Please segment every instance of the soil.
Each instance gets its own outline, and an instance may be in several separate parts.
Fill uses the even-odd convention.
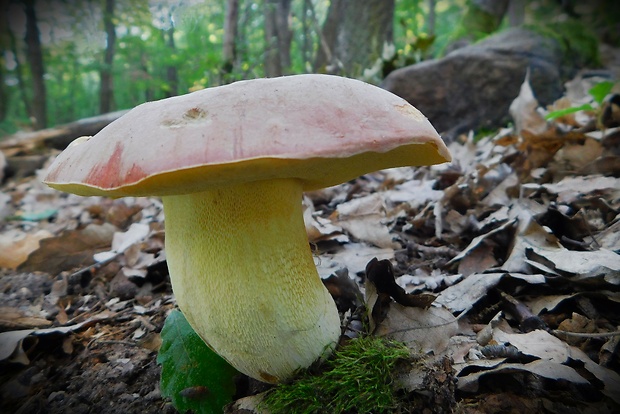
[[[175,413],[170,403],[162,398],[159,389],[160,368],[156,363],[157,334],[163,325],[167,311],[173,307],[170,286],[165,283],[159,288],[149,293],[150,298],[140,297],[146,304],[147,311],[142,315],[137,315],[133,304],[139,303],[137,298],[126,301],[127,308],[108,313],[109,317],[100,321],[88,323],[80,329],[70,334],[54,333],[26,338],[21,346],[28,358],[29,364],[4,362],[0,367],[0,413]],[[45,274],[18,274],[0,277],[0,304],[24,310],[51,295],[54,279]],[[100,295],[109,289],[104,285],[105,279],[95,278],[85,287],[81,287],[80,297],[96,296],[99,303],[105,303],[119,296]],[[75,305],[70,305],[66,313],[77,313],[76,322],[87,319],[103,308],[95,306],[88,312],[79,312],[79,306],[83,299],[78,299]],[[136,339],[136,331],[148,333]],[[143,326],[150,325],[151,333]]]

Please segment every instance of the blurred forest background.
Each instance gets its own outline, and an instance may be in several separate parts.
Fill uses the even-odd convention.
[[[202,0],[3,0],[0,12],[0,137],[16,132],[40,129],[103,113],[132,107],[141,103],[243,79],[301,73],[332,73],[378,83],[393,69],[443,55],[464,36],[472,42],[507,26],[580,17],[592,28],[608,28],[618,16],[605,12],[606,2],[601,2],[584,17],[578,10],[582,2],[555,0],[526,1],[522,0],[264,0]],[[608,32],[609,41],[618,45],[618,33]],[[481,6],[486,10],[483,14],[475,13]]]

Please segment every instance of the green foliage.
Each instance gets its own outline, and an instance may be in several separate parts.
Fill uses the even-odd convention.
[[[597,105],[596,107],[589,103],[583,104],[579,106],[562,109],[550,112],[545,117],[546,120],[552,120],[570,114],[585,110],[591,111],[596,109],[601,106],[605,98],[611,91],[615,83],[610,81],[603,81],[593,86],[588,92],[592,96],[593,100]]]
[[[128,2],[116,2],[114,17],[117,37],[113,68],[114,109],[130,108],[147,101],[239,80],[265,76],[263,67],[265,46],[264,15],[263,3],[246,0],[240,0],[235,61],[225,69],[222,54],[226,2],[211,0],[188,2],[136,0]],[[99,82],[106,43],[100,2],[77,0],[73,2],[56,2],[54,7],[38,15],[42,38],[47,92],[48,125],[52,126],[97,114],[99,106]],[[386,63],[385,72],[441,55],[447,44],[454,39],[456,29],[461,26],[468,0],[434,0],[434,24],[431,26],[431,2],[419,0],[395,0],[393,38],[395,55]],[[26,103],[32,100],[30,71],[26,62],[26,49],[21,30],[11,23],[9,32],[15,42],[6,42],[2,72],[6,93],[6,118],[0,122],[0,135],[29,129],[30,122]],[[290,25],[292,32],[290,74],[317,71],[314,66],[317,53],[321,46],[319,31],[325,20],[331,2],[320,0],[304,0],[291,3]],[[595,39],[585,28],[572,21],[549,24],[547,16],[558,8],[547,2],[535,2],[528,10],[535,15],[533,21],[543,21],[539,28],[559,40],[569,53],[565,54],[588,63],[598,61]],[[473,21],[480,27],[466,31],[482,35],[497,25],[492,16],[479,16]],[[618,10],[605,6],[606,15],[600,17],[611,27]],[[37,2],[37,7],[43,9],[42,2]]]
[[[435,5],[435,23],[434,28],[429,27],[429,2],[417,0],[397,0],[394,15],[394,41],[398,58],[397,67],[413,64],[425,59],[436,57],[445,47],[451,38],[453,29],[461,17],[463,8],[466,0],[436,0]]]
[[[239,1],[239,17],[236,47],[237,56],[231,67],[224,68],[222,48],[226,2],[207,0],[200,2],[177,2],[136,0],[129,2],[117,2],[113,20],[116,27],[116,43],[113,67],[113,109],[126,109],[145,102],[237,80],[264,77],[263,60],[265,47],[263,3],[246,0]],[[38,15],[43,45],[49,127],[98,114],[100,75],[106,42],[102,19],[101,2],[78,0],[74,2],[60,2],[50,11]],[[394,40],[396,51],[392,69],[417,62],[433,56],[438,45],[444,44],[465,0],[436,0],[436,28],[431,32],[428,24],[429,2],[417,0],[396,0]],[[31,128],[26,103],[32,100],[30,71],[26,62],[26,50],[22,33],[12,25],[11,32],[17,43],[7,46],[3,71],[7,97],[6,118],[0,122],[0,135]],[[290,73],[312,72],[320,41],[319,30],[325,20],[330,3],[322,0],[292,2],[290,25],[292,32]],[[176,70],[176,82],[170,75]]]
[[[324,362],[322,373],[316,374],[305,371],[293,382],[280,385],[269,391],[261,403],[272,414],[297,412],[301,414],[324,413],[376,413],[393,412],[397,406],[396,390],[393,384],[393,371],[398,363],[409,358],[409,350],[404,344],[376,337],[366,337],[353,340],[335,352],[333,357]]]
[[[167,318],[161,333],[162,342],[157,359],[158,364],[162,364],[161,385],[162,396],[171,398],[174,405],[181,413],[191,410],[195,413],[204,414],[210,414],[221,413],[224,405],[231,402],[236,389],[232,378],[239,373],[209,348],[193,330],[180,311],[174,310]]]

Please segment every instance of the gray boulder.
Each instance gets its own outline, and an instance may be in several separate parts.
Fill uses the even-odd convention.
[[[493,128],[504,125],[509,119],[508,111],[510,104],[517,96],[529,68],[531,85],[536,97],[542,105],[551,103],[562,95],[564,82],[576,72],[580,60],[567,58],[567,48],[558,37],[547,36],[522,28],[512,28],[487,38],[481,42],[455,50],[442,58],[426,61],[396,70],[388,75],[381,86],[407,100],[424,113],[448,141],[458,134],[482,127]]]

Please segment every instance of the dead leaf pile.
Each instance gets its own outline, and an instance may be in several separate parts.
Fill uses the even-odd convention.
[[[64,412],[68,404],[87,398],[88,392],[100,395],[110,390],[110,384],[117,383],[118,392],[111,391],[110,399],[125,395],[123,412],[158,388],[154,354],[159,346],[159,333],[167,312],[174,307],[174,301],[168,284],[163,243],[163,215],[160,201],[153,199],[126,198],[121,200],[111,200],[98,197],[84,198],[57,192],[42,184],[40,179],[45,170],[40,170],[35,177],[8,179],[0,194],[1,231],[0,236],[0,362],[6,368],[0,382],[1,411],[16,412],[17,408],[24,410],[33,409],[44,401],[51,412]],[[141,375],[152,380],[150,385],[133,384],[134,373],[127,371],[125,378],[118,373],[119,360],[125,367],[142,365]],[[93,382],[86,387],[77,386],[81,374]],[[159,396],[160,402],[153,405],[154,412],[167,411]],[[32,373],[25,378],[23,367],[29,367]],[[51,382],[52,375],[63,379]],[[64,393],[73,388],[71,396]]]
[[[346,184],[305,194],[303,215],[318,271],[348,319],[364,297],[374,334],[392,337],[404,342],[427,362],[426,368],[414,367],[400,378],[405,390],[422,398],[458,402],[463,412],[547,411],[615,412],[620,406],[620,128],[603,126],[595,110],[547,121],[544,116],[549,111],[582,104],[587,97],[574,91],[587,89],[593,78],[578,78],[570,84],[567,95],[550,108],[540,108],[526,81],[511,108],[515,125],[484,137],[467,136],[449,146],[455,160],[450,164],[425,168],[398,168],[369,174]],[[9,408],[46,401],[52,411],[64,403],[55,395],[74,382],[69,372],[50,386],[40,379],[59,377],[53,364],[86,370],[105,364],[111,373],[138,365],[149,379],[158,368],[141,364],[156,350],[165,315],[174,305],[165,262],[162,206],[159,200],[143,198],[104,199],[97,197],[85,198],[59,193],[41,184],[42,169],[33,177],[7,177],[0,193],[0,365],[12,367],[0,388],[0,397]],[[390,261],[394,279],[405,295],[432,294],[436,300],[429,306],[414,307],[383,298],[364,282],[366,266],[374,259]],[[160,411],[170,408],[155,395],[157,384],[139,387],[134,375],[123,390],[103,389],[111,398],[156,399]],[[453,399],[444,395],[453,376],[456,383]],[[25,367],[30,367],[41,375],[22,378]],[[104,358],[102,350],[111,350],[113,356]],[[348,325],[350,333],[363,327]],[[444,388],[428,390],[431,383]]]
[[[317,262],[324,275],[344,267],[352,274],[364,278],[363,264],[374,258],[392,260],[398,283],[410,293],[433,292],[438,296],[429,310],[392,303],[379,320],[370,323],[376,335],[387,335],[409,344],[413,351],[429,355],[432,362],[449,355],[457,380],[457,394],[472,412],[497,412],[512,409],[557,412],[576,409],[582,412],[615,412],[620,406],[620,171],[620,128],[593,127],[597,113],[583,113],[553,121],[545,121],[546,109],[539,107],[526,80],[511,109],[515,125],[480,139],[471,135],[450,145],[454,160],[452,164],[423,169],[396,169],[369,175],[351,184],[328,190],[330,195],[313,194],[315,219],[341,228],[348,241],[332,238],[318,241]],[[404,382],[420,384],[407,390],[424,394],[427,381],[408,379]],[[372,309],[376,304],[376,292],[366,290],[366,303]],[[564,97],[558,105],[582,104]],[[588,77],[574,82],[593,83]],[[501,402],[489,396],[502,395]]]

